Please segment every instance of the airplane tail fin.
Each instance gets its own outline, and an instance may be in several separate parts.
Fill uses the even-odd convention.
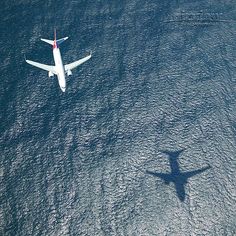
[[[54,28],[54,41],[56,41],[56,28]]]
[[[61,44],[63,42],[69,38],[67,37],[66,37],[56,40],[57,45]],[[54,40],[50,40],[41,38],[41,40],[49,44],[54,45]]]
[[[54,29],[54,40],[50,40],[41,38],[41,40],[49,44],[54,45],[54,42],[58,41],[56,39],[56,29]]]
[[[56,37],[56,29],[54,29],[54,40],[50,40],[41,38],[41,40],[49,44],[54,45],[54,43],[55,41],[58,46],[60,44],[69,38],[67,37],[65,37],[57,40]]]

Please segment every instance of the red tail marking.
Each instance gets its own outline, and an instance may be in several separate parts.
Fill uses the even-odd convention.
[[[53,49],[56,48],[57,48],[56,35],[56,29],[54,29],[54,38]]]

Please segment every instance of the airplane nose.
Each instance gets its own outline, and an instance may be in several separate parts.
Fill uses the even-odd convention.
[[[65,92],[66,88],[65,87],[61,87],[62,92]]]

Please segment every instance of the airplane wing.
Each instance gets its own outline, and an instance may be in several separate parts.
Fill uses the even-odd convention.
[[[47,71],[49,71],[55,74],[56,74],[55,66],[52,66],[43,64],[29,60],[26,60],[27,63],[31,65]]]
[[[91,54],[79,60],[66,65],[65,66],[65,71],[71,70],[77,67],[85,62],[91,58]]]
[[[160,173],[149,171],[147,169],[146,173],[152,175],[156,177],[158,177],[165,181],[165,183],[167,183],[171,182],[171,178],[172,180],[171,175],[171,174]]]
[[[187,178],[189,178],[193,176],[201,173],[205,171],[206,171],[206,170],[211,168],[211,166],[207,166],[207,167],[200,169],[192,171],[187,172],[183,172],[182,175],[183,175]]]

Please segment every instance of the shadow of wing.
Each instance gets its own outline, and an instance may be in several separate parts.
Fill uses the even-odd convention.
[[[154,176],[157,177],[162,178],[160,179],[164,180],[164,182],[168,184],[170,182],[171,182],[172,179],[170,174],[161,173],[149,171],[147,169],[146,173]]]
[[[207,166],[207,167],[200,169],[192,171],[184,172],[181,174],[187,179],[193,176],[201,173],[211,168],[211,166]]]

